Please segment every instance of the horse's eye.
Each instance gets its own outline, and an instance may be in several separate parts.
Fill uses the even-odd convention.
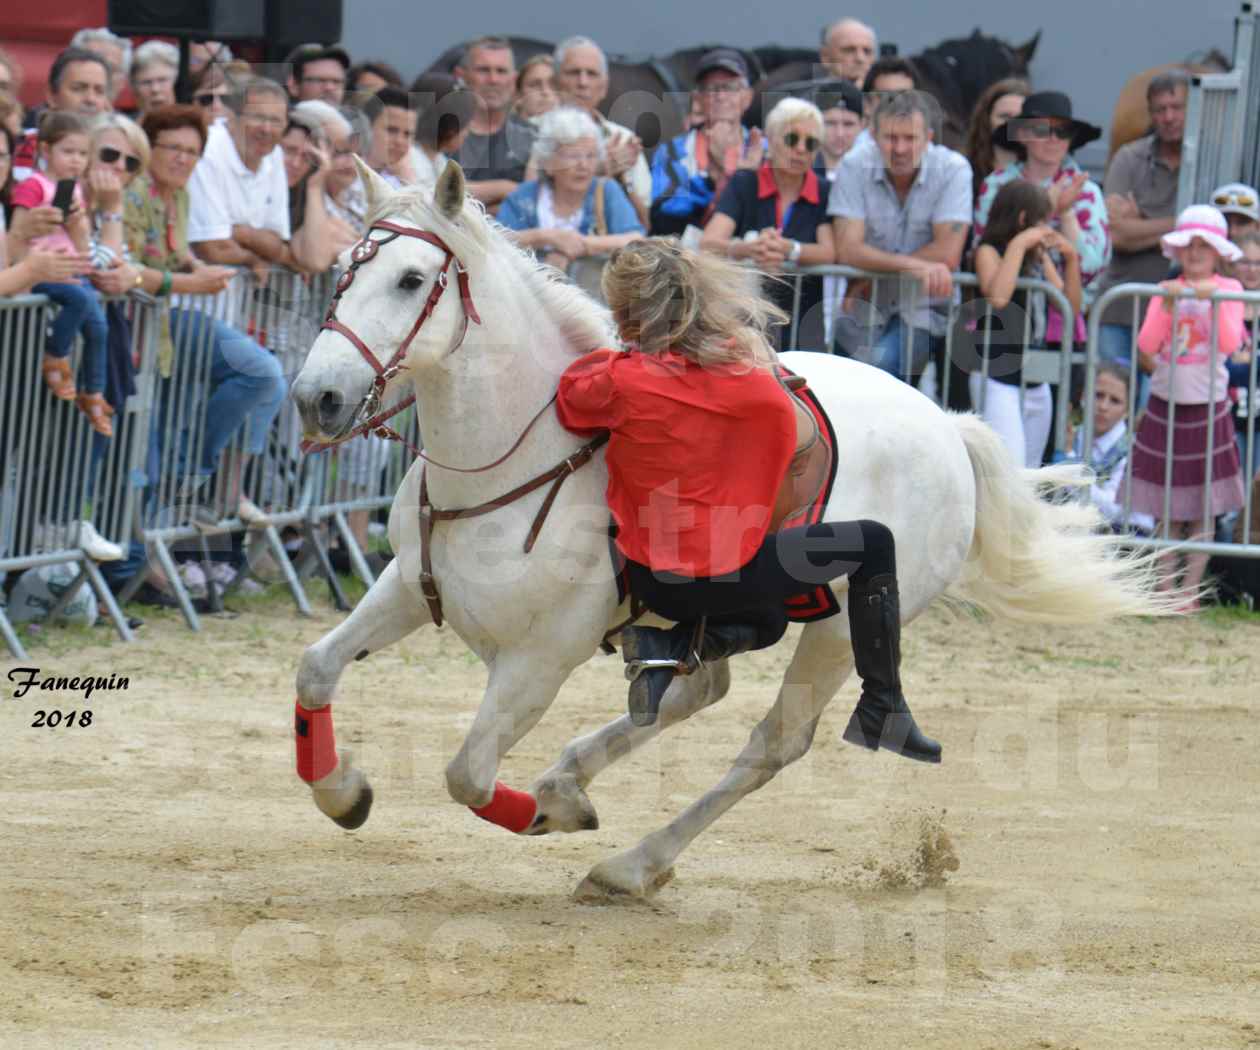
[[[403,290],[408,291],[412,291],[416,290],[422,286],[424,282],[424,278],[422,274],[416,271],[406,271],[400,278],[398,282],[398,287]]]

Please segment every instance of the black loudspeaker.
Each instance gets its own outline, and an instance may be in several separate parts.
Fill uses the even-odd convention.
[[[266,30],[264,6],[257,0],[108,0],[108,21],[110,30],[121,35],[166,36],[191,39],[239,40],[263,38]]]
[[[343,22],[343,0],[305,0],[301,4],[290,0],[267,0],[265,20],[266,39],[269,45],[278,46],[285,50],[307,42],[334,43],[341,41]]]
[[[265,40],[270,45],[286,49],[307,42],[335,43],[341,38],[343,0],[305,0],[301,5],[291,0],[201,0],[108,0],[108,18],[110,30],[121,35],[164,36],[193,39],[239,40]]]

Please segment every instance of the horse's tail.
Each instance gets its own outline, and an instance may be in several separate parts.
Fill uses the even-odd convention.
[[[1185,600],[1185,595],[1155,590],[1157,552],[1124,550],[1122,537],[1096,531],[1101,519],[1092,505],[1072,500],[1049,501],[1038,493],[1045,488],[1077,487],[1089,480],[1088,472],[1078,466],[1055,466],[1026,471],[1015,467],[1002,440],[974,414],[953,417],[972,464],[976,487],[976,525],[971,550],[960,578],[946,594],[1001,617],[1024,622],[1074,624],[1089,623],[1127,615],[1169,615]]]

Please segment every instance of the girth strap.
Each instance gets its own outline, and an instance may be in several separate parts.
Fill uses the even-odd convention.
[[[443,620],[440,595],[432,571],[430,545],[433,523],[443,521],[449,521],[485,515],[510,504],[550,482],[551,486],[534,519],[524,544],[524,554],[532,551],[546,518],[565,479],[590,461],[596,451],[608,442],[609,436],[606,431],[593,439],[548,471],[515,488],[488,501],[470,508],[440,509],[433,507],[428,497],[426,472],[422,470],[419,506],[419,519],[421,554],[420,586],[436,626],[442,626]]]

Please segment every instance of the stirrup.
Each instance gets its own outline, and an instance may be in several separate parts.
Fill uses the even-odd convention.
[[[693,651],[687,659],[682,661],[667,659],[640,659],[626,662],[624,673],[626,681],[634,681],[642,673],[650,670],[665,669],[672,670],[677,676],[687,676],[702,668],[703,664],[697,652]]]

